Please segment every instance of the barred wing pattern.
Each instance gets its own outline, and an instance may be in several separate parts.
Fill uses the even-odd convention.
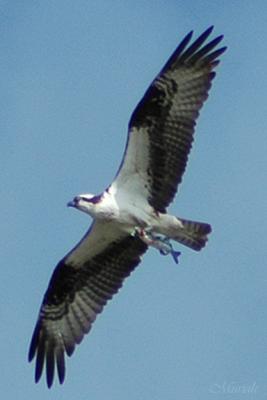
[[[46,368],[47,386],[51,387],[54,377],[54,371],[56,366],[60,383],[63,383],[65,375],[65,366],[64,353],[71,357],[76,344],[80,343],[84,335],[88,333],[96,317],[102,310],[107,301],[119,290],[124,280],[140,262],[140,256],[146,251],[147,247],[138,237],[126,236],[110,243],[105,250],[86,261],[82,266],[67,263],[68,256],[59,262],[52,276],[42,304],[39,317],[33,335],[29,352],[29,362],[36,356],[36,364],[35,379],[37,383],[42,375],[45,362]]]
[[[213,28],[210,27],[194,42],[188,47],[193,32],[189,33],[180,44],[164,67],[152,83],[134,111],[130,120],[128,138],[123,160],[117,175],[113,184],[120,188],[124,183],[130,181],[126,178],[139,171],[135,179],[143,181],[143,190],[151,205],[158,211],[164,212],[166,208],[173,199],[186,167],[188,156],[192,146],[195,124],[201,108],[208,95],[212,80],[215,75],[214,69],[219,63],[218,57],[225,51],[226,47],[215,49],[224,36],[220,36],[205,44]],[[125,189],[131,193],[132,182]]]

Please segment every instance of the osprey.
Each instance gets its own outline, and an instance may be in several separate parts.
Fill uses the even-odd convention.
[[[60,384],[63,383],[65,375],[65,353],[71,357],[75,347],[89,331],[97,315],[122,285],[124,280],[140,262],[142,256],[150,245],[159,249],[163,255],[173,251],[169,243],[170,238],[197,251],[204,247],[211,229],[209,224],[187,220],[168,214],[166,210],[176,194],[178,184],[181,182],[193,140],[194,129],[199,112],[208,95],[212,80],[215,76],[214,68],[219,64],[218,57],[225,51],[226,47],[217,48],[223,36],[207,41],[213,27],[209,27],[200,37],[190,44],[193,32],[187,34],[151,84],[131,116],[126,147],[123,158],[115,179],[101,195],[83,194],[75,197],[68,205],[89,214],[93,219],[91,227],[81,240],[56,266],[43,299],[38,319],[30,345],[29,362],[36,356],[35,382],[38,382],[46,364],[46,377],[48,388],[52,385],[56,366]],[[174,258],[177,259],[178,252],[174,252]]]

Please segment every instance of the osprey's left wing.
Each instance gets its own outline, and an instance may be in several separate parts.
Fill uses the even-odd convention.
[[[60,383],[64,382],[65,372],[64,353],[70,356],[73,352],[76,344],[80,343],[83,338],[84,334],[88,333],[96,317],[102,310],[107,301],[115,294],[122,285],[123,281],[140,262],[140,257],[148,247],[139,238],[123,235],[112,228],[112,224],[95,222],[89,234],[85,236],[75,249],[58,264],[52,276],[46,293],[44,297],[39,316],[33,335],[29,352],[30,362],[36,355],[36,365],[35,378],[36,382],[40,379],[46,362],[46,374],[48,388],[53,384],[55,366],[57,369]]]
[[[185,37],[148,89],[133,113],[130,121],[128,138],[123,160],[118,173],[112,185],[115,190],[124,190],[128,193],[135,192],[144,195],[156,210],[164,212],[166,208],[173,199],[185,169],[189,153],[192,145],[195,126],[199,111],[208,96],[208,92],[211,86],[211,82],[215,75],[214,69],[219,63],[219,56],[225,51],[226,47],[216,48],[221,41],[223,36],[207,41],[213,27],[205,31],[202,35],[191,44],[192,31]]]

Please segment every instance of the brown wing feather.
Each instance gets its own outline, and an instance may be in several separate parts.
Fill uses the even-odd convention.
[[[84,335],[88,333],[96,317],[102,310],[107,301],[115,294],[122,285],[123,281],[140,262],[140,256],[146,251],[147,247],[139,238],[127,236],[112,243],[102,252],[78,267],[67,262],[68,256],[58,264],[52,276],[42,304],[39,317],[33,335],[29,352],[29,362],[36,356],[36,364],[35,379],[37,383],[42,374],[45,363],[46,365],[47,386],[51,387],[54,377],[54,371],[56,365],[60,383],[64,382],[65,368],[64,353],[70,356],[73,352],[76,344],[80,343]]]
[[[211,86],[211,82],[215,75],[214,68],[218,63],[218,57],[225,51],[225,47],[214,49],[222,40],[223,36],[218,37],[204,45],[212,30],[212,27],[207,30],[195,41],[188,47],[190,41],[192,37],[192,31],[187,35],[178,47],[157,77],[152,83],[132,114],[129,125],[129,134],[124,159],[116,179],[117,184],[128,180],[122,175],[131,175],[138,170],[140,176],[146,176],[144,192],[148,194],[150,204],[159,211],[164,212],[166,208],[173,199],[186,167],[188,156],[192,146],[194,130],[199,111],[208,96],[208,92]],[[134,158],[138,165],[134,165],[135,171],[131,171],[129,160]],[[133,151],[133,147],[138,145],[138,149]],[[141,139],[137,140],[137,136],[143,139],[143,145]]]

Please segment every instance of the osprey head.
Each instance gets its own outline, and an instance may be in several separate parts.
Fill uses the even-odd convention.
[[[75,196],[73,200],[67,203],[67,206],[72,207],[73,207],[88,214],[94,217],[96,205],[101,201],[102,195],[87,194],[83,194],[81,195]]]

